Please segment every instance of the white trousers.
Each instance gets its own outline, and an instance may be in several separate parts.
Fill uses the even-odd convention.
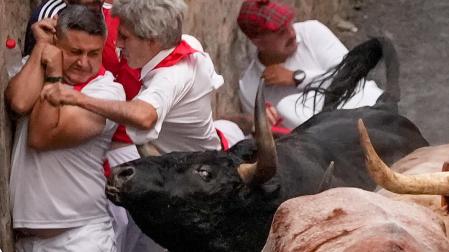
[[[90,224],[76,228],[71,229],[66,231],[61,234],[51,238],[45,239],[34,237],[29,237],[21,238],[16,241],[16,252],[79,252],[83,251],[90,252],[116,252],[114,233],[111,222],[109,221],[104,223]]]

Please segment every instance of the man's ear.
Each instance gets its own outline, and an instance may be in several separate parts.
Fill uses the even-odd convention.
[[[60,43],[61,39],[57,34],[54,34],[53,37],[53,45],[57,45],[56,46]]]

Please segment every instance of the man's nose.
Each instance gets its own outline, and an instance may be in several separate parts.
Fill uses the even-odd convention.
[[[78,66],[83,67],[87,66],[88,64],[88,59],[87,55],[83,55],[79,57],[77,61]]]

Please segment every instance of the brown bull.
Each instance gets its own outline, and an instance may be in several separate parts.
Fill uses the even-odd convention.
[[[375,180],[377,184],[392,192],[403,194],[419,194],[440,195],[449,196],[449,173],[445,172],[438,172],[421,174],[407,175],[395,172],[386,165],[377,154],[374,149],[369,138],[367,131],[362,121],[359,120],[358,125],[360,136],[360,140],[363,151],[365,155],[365,160],[370,176]]]
[[[303,252],[314,251],[352,252],[365,251],[407,251],[411,252],[426,251],[449,251],[449,241],[446,236],[444,224],[439,217],[427,208],[416,205],[390,199],[378,194],[354,188],[335,188],[316,195],[298,197],[284,202],[278,209],[274,217],[269,236],[262,252],[270,252],[299,251]]]
[[[366,163],[370,174],[377,184],[385,188],[378,191],[378,193],[387,197],[398,200],[416,203],[431,209],[441,217],[445,223],[447,228],[449,228],[449,218],[447,206],[442,205],[441,195],[448,195],[449,173],[442,173],[442,167],[447,167],[449,159],[449,144],[436,146],[423,147],[416,150],[393,164],[390,168],[380,159],[372,146],[366,128],[361,120],[358,126],[359,128],[361,145],[366,157]]]

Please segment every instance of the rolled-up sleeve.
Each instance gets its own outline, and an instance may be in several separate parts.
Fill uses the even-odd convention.
[[[343,58],[347,54],[348,50],[342,43],[334,34],[330,29],[318,21],[314,20],[308,21],[309,25],[307,26],[308,31],[303,34],[307,34],[304,39],[308,40],[307,44],[313,45],[315,55],[314,55],[317,60],[324,69],[329,69],[336,66]]]

